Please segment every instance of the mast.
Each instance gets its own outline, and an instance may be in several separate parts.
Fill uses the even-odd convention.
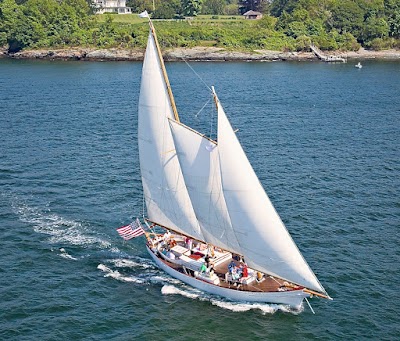
[[[173,98],[170,94],[170,90],[167,86],[165,70],[161,67],[162,61],[156,42],[154,27],[150,24],[147,46],[143,61],[142,74],[138,106],[138,140],[140,167],[143,189],[148,218],[153,221],[200,240],[204,238],[199,223],[196,218],[182,173],[179,161],[174,152],[175,148],[170,126],[168,122],[169,118],[175,122],[175,115],[171,102]],[[146,10],[141,16],[148,18]]]
[[[218,111],[218,100],[215,90],[214,86],[211,86],[212,91],[213,95],[213,97],[217,111]]]
[[[173,111],[175,120],[179,123],[180,121],[173,94],[172,91],[169,80],[166,70],[160,47],[158,41],[154,26],[153,25],[151,20],[149,17],[149,23],[152,34],[153,35],[156,46],[163,75],[170,101]]]

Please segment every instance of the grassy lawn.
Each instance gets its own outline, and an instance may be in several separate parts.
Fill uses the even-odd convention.
[[[288,49],[295,49],[293,38],[287,38],[283,34],[263,27],[261,20],[247,20],[240,16],[221,16],[201,15],[190,19],[176,20],[153,20],[156,29],[160,44],[162,48],[208,46],[216,46],[236,50],[250,50],[258,48],[279,50]],[[139,18],[138,14],[115,15],[105,14],[95,16],[100,25],[107,23],[106,18],[111,16],[114,28],[107,32],[107,27],[103,27],[99,32],[105,31],[102,37],[101,34],[98,39],[101,43],[111,46],[126,46],[145,47],[148,33],[147,18]]]
[[[121,15],[115,14],[100,14],[96,15],[96,19],[97,18],[99,22],[104,22],[107,16],[112,16],[113,20],[113,22],[117,23],[121,23],[136,24],[142,22],[146,22],[147,20],[148,19],[138,17],[138,14],[119,14]]]
[[[175,20],[159,20],[155,19],[154,21],[181,21],[179,22],[185,21],[195,23],[193,24],[210,23],[242,22],[246,20],[242,16],[222,15],[217,16],[207,15],[200,15],[189,19]],[[111,15],[115,23],[136,24],[141,22],[145,22],[148,20],[145,18],[141,18],[135,13],[131,14],[126,14],[122,15],[114,14],[101,14],[96,16],[100,22],[104,22],[107,15]]]

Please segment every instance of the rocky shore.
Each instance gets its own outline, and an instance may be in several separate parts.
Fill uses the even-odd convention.
[[[177,48],[168,50],[164,52],[164,58],[169,61],[179,61],[183,59],[194,61],[311,61],[318,60],[314,54],[310,52],[284,52],[264,50],[257,50],[250,52],[231,51],[223,48],[211,47],[197,47],[193,48]],[[9,53],[4,48],[0,50],[0,57],[19,59],[71,60],[122,61],[139,61],[143,60],[144,50],[138,49],[104,49],[82,48],[59,49],[49,50],[42,49],[34,50],[26,50],[15,53]],[[355,59],[366,60],[370,59],[387,60],[400,60],[400,50],[371,51],[362,49],[356,52],[333,52],[329,54],[339,56],[349,59]]]

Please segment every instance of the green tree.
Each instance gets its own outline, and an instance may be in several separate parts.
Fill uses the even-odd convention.
[[[400,1],[398,0],[384,0],[384,10],[387,20],[389,27],[389,36],[391,37],[400,38]]]
[[[16,4],[15,0],[4,0],[0,2],[0,46],[3,46],[7,45],[11,30],[15,27],[18,21],[18,17],[22,14],[20,12],[20,7]]]
[[[273,16],[278,17],[279,17],[284,13],[282,12],[291,13],[297,6],[297,1],[295,0],[274,0],[271,5],[270,8],[270,12]]]
[[[9,52],[17,52],[28,46],[34,45],[38,38],[38,32],[41,37],[40,26],[36,21],[26,17],[24,11],[24,5],[19,5],[13,0],[3,0],[0,4],[0,17],[1,21],[0,28],[2,43],[7,43],[8,45]]]
[[[171,19],[175,17],[175,16],[178,12],[176,8],[174,7],[172,3],[168,2],[162,2],[156,9],[152,14],[152,18],[161,19]]]
[[[202,14],[220,15],[224,13],[224,10],[226,5],[226,1],[224,0],[204,0],[204,2],[202,8]]]
[[[126,5],[129,7],[131,7],[133,12],[140,13],[146,10],[149,12],[153,12],[153,0],[127,0]],[[156,7],[157,9],[160,3],[160,0],[154,0],[155,9]]]
[[[264,15],[261,20],[259,20],[257,25],[259,28],[271,30],[271,31],[274,30],[277,20],[276,18],[269,15]]]
[[[332,24],[333,28],[337,29],[339,33],[343,33],[348,32],[352,33],[359,40],[361,37],[364,24],[364,11],[360,8],[356,2],[349,0],[341,0],[334,4],[332,11]]]
[[[370,16],[365,22],[364,35],[364,40],[371,40],[375,38],[383,38],[388,36],[389,34],[389,26],[385,18],[380,17],[380,18],[374,16]]]
[[[200,13],[202,5],[202,0],[182,0],[182,14],[185,16],[196,16]]]
[[[264,12],[267,1],[265,0],[239,0],[238,3],[239,11],[242,15],[243,14],[250,10],[262,12]]]

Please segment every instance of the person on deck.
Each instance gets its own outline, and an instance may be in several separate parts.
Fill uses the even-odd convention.
[[[169,230],[166,230],[168,231],[164,234],[163,238],[165,242],[168,242],[171,237],[171,234]]]
[[[215,256],[214,247],[212,245],[208,245],[207,254],[212,258],[216,257]]]
[[[192,251],[192,244],[193,242],[191,238],[187,237],[186,237],[185,241],[187,249],[190,251]]]
[[[262,281],[264,278],[264,274],[260,273],[262,272],[257,272],[256,280],[258,283]]]
[[[232,279],[234,282],[238,281],[240,277],[240,273],[238,268],[235,266],[232,270],[232,275],[231,273]]]
[[[201,263],[203,264],[201,265],[199,273],[202,274],[202,273],[206,273],[207,269],[206,264],[205,263]]]
[[[205,261],[207,268],[210,266],[210,256],[207,254],[205,257]]]
[[[214,273],[214,265],[211,263],[209,267],[208,266],[207,271],[210,275],[211,277]]]
[[[241,265],[242,271],[242,277],[248,277],[248,267],[246,263],[244,263]]]
[[[233,260],[229,263],[228,268],[229,273],[232,273],[233,270],[236,266],[236,264]]]
[[[177,243],[172,237],[170,240],[169,246],[170,244],[170,248],[172,248],[177,245]]]

